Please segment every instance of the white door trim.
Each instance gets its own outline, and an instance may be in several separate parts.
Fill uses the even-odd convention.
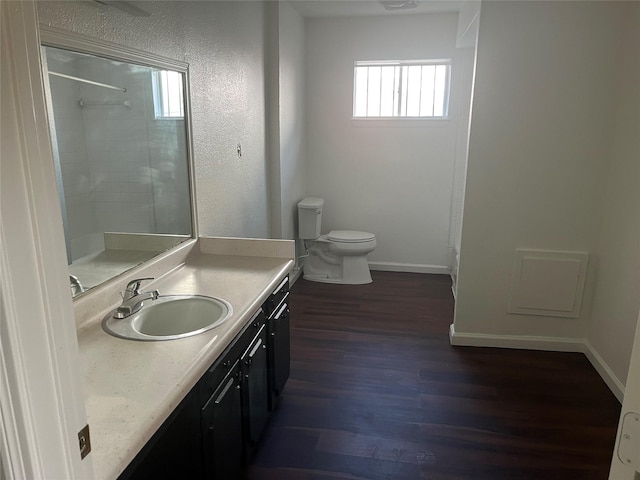
[[[8,478],[94,478],[91,457],[80,460],[77,432],[87,423],[82,386],[82,373],[69,286],[60,209],[57,194],[43,89],[36,7],[33,0],[13,2],[0,1],[1,60],[0,71],[1,118],[0,209],[0,315],[0,413],[3,421],[0,433],[0,454],[3,471]]]
[[[624,463],[620,457],[619,450],[625,415],[633,413],[640,414],[640,315],[639,315],[627,379],[615,446],[612,458],[609,480],[636,480],[640,476],[640,472]],[[640,455],[640,438],[631,438],[626,442],[631,443],[633,451],[637,452],[635,459],[636,466]]]

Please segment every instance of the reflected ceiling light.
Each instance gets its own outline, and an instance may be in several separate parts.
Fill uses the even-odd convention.
[[[411,0],[381,0],[379,3],[387,10],[391,11],[398,10],[410,9],[418,7],[418,2]]]

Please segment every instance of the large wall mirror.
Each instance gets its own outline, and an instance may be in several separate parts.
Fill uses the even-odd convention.
[[[65,234],[71,293],[76,296],[195,236],[191,179],[187,65],[177,62],[43,27],[41,33],[43,66],[53,150]]]

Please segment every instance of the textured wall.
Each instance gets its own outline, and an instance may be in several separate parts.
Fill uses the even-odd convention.
[[[335,229],[363,230],[376,234],[378,246],[368,257],[371,262],[391,263],[395,268],[411,265],[446,267],[450,261],[449,241],[454,164],[457,139],[462,63],[470,58],[462,56],[456,48],[457,14],[435,14],[389,17],[315,18],[307,20],[307,124],[308,194],[325,198],[323,217],[323,233]],[[450,118],[444,121],[380,120],[352,120],[353,74],[354,60],[412,60],[452,58]]]
[[[90,3],[42,1],[37,6],[41,23],[176,59],[190,63],[192,121],[199,232],[205,235],[252,237],[268,237],[267,193],[265,147],[264,67],[263,33],[264,29],[264,5],[260,2],[169,2],[141,2],[140,6],[151,13],[151,17],[134,17],[113,8],[101,8]],[[239,159],[235,149],[240,142],[244,154]]]

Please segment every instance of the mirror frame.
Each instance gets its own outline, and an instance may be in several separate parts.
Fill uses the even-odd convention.
[[[197,217],[197,208],[194,163],[193,147],[190,82],[188,63],[103,40],[90,37],[80,34],[41,24],[39,26],[40,46],[48,46],[97,56],[117,61],[124,61],[143,66],[177,71],[184,75],[185,128],[188,169],[191,216],[191,238],[170,248],[166,251],[158,253],[152,259],[167,255],[174,249],[183,245],[188,242],[196,241],[199,236]],[[109,283],[146,263],[143,262],[114,276],[80,294],[73,297],[74,301],[82,297],[103,285]],[[43,78],[44,89],[48,92],[48,82]]]

